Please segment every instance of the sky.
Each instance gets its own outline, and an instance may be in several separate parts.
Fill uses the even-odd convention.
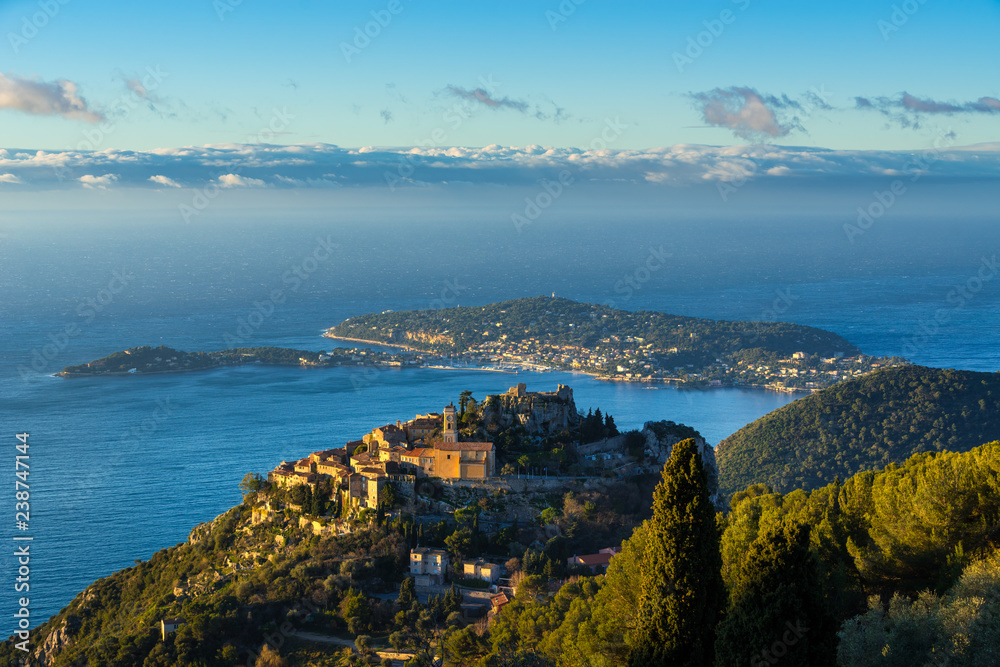
[[[1000,60],[1000,2],[923,0],[816,3],[753,0],[638,2],[602,2],[598,0],[480,1],[379,0],[372,2],[209,0],[143,3],[104,0],[0,1],[0,192],[12,208],[28,206],[17,195],[44,190],[74,191],[79,198],[119,190],[265,189],[314,191],[368,186],[457,188],[468,184],[536,187],[568,170],[577,182],[626,183],[647,189],[710,183],[725,200],[724,186],[751,178],[843,183],[853,178],[995,179],[1000,172],[996,129],[1000,120],[1000,83],[988,74]],[[922,150],[930,159],[915,167],[911,157]]]

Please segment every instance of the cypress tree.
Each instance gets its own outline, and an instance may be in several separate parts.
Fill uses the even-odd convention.
[[[701,667],[713,664],[715,632],[725,601],[725,591],[721,571],[722,564],[714,509],[709,496],[707,475],[693,438],[675,444],[671,455],[664,467],[661,481],[654,494],[653,517],[647,524],[647,551],[640,563],[639,600],[636,626],[627,641],[630,647],[629,664],[634,667],[673,666]]]
[[[769,528],[755,540],[740,565],[731,598],[731,605],[725,619],[719,624],[716,648],[717,665],[768,665],[778,663],[807,667],[835,665],[835,640],[836,624],[826,605],[815,558],[810,550],[810,527],[803,524],[778,524]]]
[[[406,611],[412,606],[413,602],[417,600],[415,585],[415,580],[411,577],[406,577],[401,584],[399,595],[397,599],[397,603],[400,609]]]

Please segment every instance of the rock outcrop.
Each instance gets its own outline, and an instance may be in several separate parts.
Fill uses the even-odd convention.
[[[666,421],[645,422],[641,433],[645,439],[645,454],[647,458],[656,461],[661,467],[671,455],[674,444],[688,438],[694,439],[704,467],[708,475],[709,492],[713,503],[718,506],[721,501],[718,488],[718,470],[715,458],[714,448],[707,443],[695,430],[685,426]]]
[[[69,616],[63,622],[45,637],[41,644],[36,647],[32,653],[32,663],[46,667],[54,662],[59,653],[72,644],[74,636],[80,625],[80,620],[74,616]]]
[[[556,392],[528,392],[523,383],[511,388],[506,394],[487,396],[480,405],[480,414],[487,430],[504,429],[516,425],[522,425],[529,435],[550,435],[578,426],[580,418],[574,401],[572,387],[559,384]]]

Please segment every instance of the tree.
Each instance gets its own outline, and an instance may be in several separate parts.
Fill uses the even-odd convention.
[[[472,391],[468,390],[465,390],[460,393],[460,418],[465,416],[466,409],[472,396]]]
[[[244,500],[248,495],[260,491],[263,487],[265,482],[262,476],[257,473],[247,473],[239,484],[240,489],[244,495]]]
[[[371,615],[371,610],[367,599],[364,594],[351,588],[349,589],[341,603],[342,616],[347,623],[350,632],[354,634],[359,634],[369,629],[369,623]]]
[[[409,610],[415,600],[417,600],[415,588],[415,580],[411,577],[405,577],[400,587],[400,592],[396,602],[401,610]]]
[[[773,526],[755,540],[741,562],[731,594],[731,605],[725,618],[718,626],[716,645],[716,665],[769,663],[776,657],[793,664],[816,666],[835,664],[836,625],[824,599],[816,560],[810,549],[810,529],[808,525],[783,523]]]
[[[296,485],[291,490],[289,494],[289,499],[292,504],[302,507],[306,507],[309,500],[309,487],[306,485]]]
[[[527,455],[522,455],[518,460],[518,464],[523,468],[527,468],[530,463],[530,457]]]
[[[486,653],[488,648],[484,641],[479,637],[470,626],[452,633],[448,636],[444,643],[445,664],[459,666],[469,665],[473,664]]]
[[[266,643],[262,649],[255,663],[255,667],[285,667],[287,663],[276,650],[272,650]]]
[[[474,547],[474,543],[472,532],[464,527],[455,531],[445,539],[445,544],[453,553],[459,559],[471,553]]]
[[[614,421],[613,417],[610,413],[606,414],[604,422],[605,432],[606,437],[612,437],[618,435],[619,432]]]
[[[408,644],[408,639],[406,633],[401,631],[397,631],[389,634],[388,640],[391,647],[398,651],[402,651]]]
[[[355,639],[355,647],[361,656],[367,656],[374,652],[371,645],[371,636],[367,635],[358,635]]]
[[[658,665],[699,666],[713,664],[715,631],[725,600],[725,588],[722,580],[718,528],[708,490],[708,478],[694,440],[686,439],[677,443],[663,469],[662,480],[655,490],[652,519],[648,522],[646,555],[639,565],[637,624],[627,641],[630,649],[629,664],[635,666]]]
[[[324,513],[325,505],[323,495],[318,487],[312,494],[310,508],[310,513],[314,516],[320,516]]]

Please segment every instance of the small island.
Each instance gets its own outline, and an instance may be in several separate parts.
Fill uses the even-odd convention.
[[[259,347],[237,348],[207,352],[185,352],[165,346],[139,346],[112,354],[88,363],[65,367],[57,376],[66,378],[96,376],[188,372],[204,370],[220,367],[253,364],[312,367],[365,366],[373,365],[402,366],[404,362],[401,355],[358,348],[338,349],[328,352],[319,352],[273,347]]]

